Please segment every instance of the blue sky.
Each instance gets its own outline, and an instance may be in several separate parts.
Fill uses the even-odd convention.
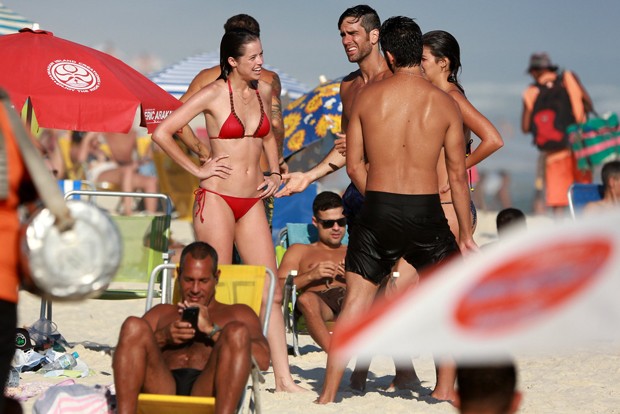
[[[501,152],[485,161],[484,167],[489,169],[504,168],[522,172],[533,170],[536,151],[529,145],[530,139],[519,132],[520,93],[530,81],[525,72],[529,56],[533,51],[548,51],[554,63],[577,72],[593,97],[599,112],[620,111],[620,54],[618,50],[620,2],[609,0],[590,2],[570,0],[457,0],[407,1],[384,0],[368,3],[376,9],[383,20],[394,15],[414,16],[424,32],[437,29],[448,30],[460,41],[463,69],[460,78],[471,101],[500,129],[507,143]],[[216,50],[223,32],[222,25],[227,18],[238,13],[249,13],[260,21],[266,61],[310,86],[315,86],[321,73],[333,79],[357,68],[346,60],[336,26],[338,18],[345,9],[358,3],[338,0],[323,1],[269,0],[238,1],[178,0],[0,0],[8,7],[59,36],[94,47],[111,44],[120,52],[119,57],[129,63],[140,53],[157,55],[165,66],[191,55]]]

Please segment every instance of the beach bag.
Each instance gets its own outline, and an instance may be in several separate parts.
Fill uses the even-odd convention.
[[[568,126],[575,123],[575,119],[573,113],[569,95],[563,83],[563,73],[560,73],[554,81],[550,84],[535,84],[539,91],[539,93],[534,103],[531,118],[531,130],[533,134],[534,143],[540,151],[556,151],[569,148],[569,139],[566,131]]]
[[[586,122],[569,126],[567,130],[575,158],[577,162],[577,167],[581,170],[590,170],[595,166],[601,165],[608,161],[620,158],[620,125],[617,113],[611,113],[601,117],[596,114],[588,118]]]

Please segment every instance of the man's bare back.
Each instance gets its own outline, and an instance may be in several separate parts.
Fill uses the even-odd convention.
[[[103,134],[112,154],[112,158],[121,165],[126,165],[132,163],[134,160],[134,154],[137,149],[136,133],[133,129],[129,134],[117,133],[109,133]]]
[[[419,75],[409,72],[398,72],[393,76],[367,86],[359,95],[356,104],[355,123],[349,128],[349,142],[359,139],[363,134],[365,157],[369,165],[367,182],[354,181],[359,190],[363,189],[404,194],[436,194],[438,190],[436,167],[446,131],[457,126],[462,129],[461,117],[456,106],[449,96],[429,83]],[[457,145],[447,136],[444,142],[458,152],[461,147],[463,166],[465,158],[463,139]],[[361,157],[357,153],[349,154],[356,160]],[[359,121],[363,118],[363,129]],[[454,131],[453,136],[459,135]]]

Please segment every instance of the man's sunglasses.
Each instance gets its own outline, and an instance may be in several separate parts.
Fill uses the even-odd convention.
[[[315,217],[317,221],[323,228],[324,229],[331,229],[336,223],[341,227],[347,226],[346,225],[347,221],[345,217],[335,220],[331,219],[332,220],[325,220]]]

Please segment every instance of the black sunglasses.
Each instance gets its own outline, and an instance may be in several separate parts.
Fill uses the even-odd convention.
[[[341,227],[347,226],[346,225],[347,221],[345,217],[336,220],[330,219],[332,220],[324,220],[317,217],[315,217],[317,221],[323,228],[324,229],[331,229],[336,223]]]

